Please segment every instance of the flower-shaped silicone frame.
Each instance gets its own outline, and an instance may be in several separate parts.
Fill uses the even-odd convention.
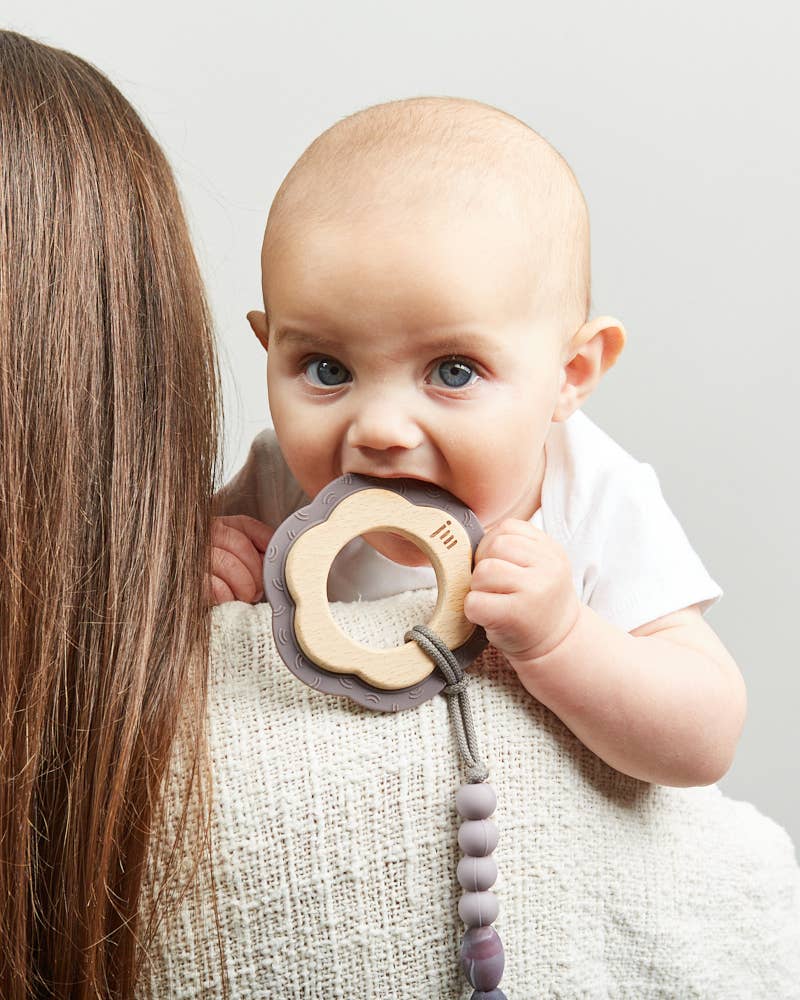
[[[312,503],[291,515],[274,533],[264,564],[265,591],[273,609],[273,627],[278,651],[291,670],[305,682],[328,693],[347,695],[367,707],[392,711],[418,704],[440,691],[446,682],[414,641],[389,650],[368,648],[348,637],[332,619],[327,599],[327,576],[335,556],[349,540],[368,531],[388,530],[412,539],[428,555],[436,573],[439,595],[429,626],[443,638],[463,667],[470,665],[487,643],[483,632],[463,616],[463,602],[469,586],[474,550],[483,534],[475,515],[451,494],[415,480],[385,480],[348,474],[328,485]]]

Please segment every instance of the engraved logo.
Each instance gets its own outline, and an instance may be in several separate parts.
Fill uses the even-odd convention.
[[[438,536],[440,540],[446,548],[450,549],[458,543],[457,539],[448,529],[452,522],[451,520],[447,520],[442,524],[428,537],[433,538]]]

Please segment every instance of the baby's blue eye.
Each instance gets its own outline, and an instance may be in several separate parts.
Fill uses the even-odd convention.
[[[311,361],[306,365],[305,372],[306,376],[312,384],[321,387],[332,387],[339,386],[351,380],[351,375],[344,365],[332,358],[318,358]]]
[[[437,363],[431,374],[434,383],[450,388],[462,388],[473,384],[478,377],[473,366],[463,358],[451,357]]]

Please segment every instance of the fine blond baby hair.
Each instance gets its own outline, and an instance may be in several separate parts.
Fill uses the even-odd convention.
[[[568,337],[586,321],[590,306],[590,246],[588,213],[583,195],[571,168],[549,142],[522,121],[501,110],[474,100],[436,97],[420,97],[377,105],[350,115],[326,130],[307,148],[286,176],[273,201],[265,232],[262,261],[266,272],[270,253],[278,252],[282,240],[291,238],[292,222],[300,220],[322,226],[333,220],[362,218],[367,213],[390,205],[401,209],[410,218],[435,203],[453,206],[454,211],[470,213],[481,207],[524,223],[530,239],[527,263],[531,274],[531,291],[540,309],[546,310],[564,326],[563,333]]]

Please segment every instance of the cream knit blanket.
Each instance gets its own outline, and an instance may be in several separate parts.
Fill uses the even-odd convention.
[[[210,731],[214,795],[212,829],[218,909],[232,997],[320,1000],[466,1000],[470,995],[456,960],[463,927],[458,917],[455,791],[464,776],[444,696],[395,715],[372,713],[347,700],[319,694],[295,679],[275,653],[269,607],[231,603],[214,610]],[[507,956],[502,988],[510,1000],[629,998],[633,1000],[795,1000],[800,997],[800,874],[787,833],[748,804],[729,800],[714,786],[690,790],[651,786],[613,771],[579,743],[558,719],[526,693],[503,658],[490,649],[472,669],[470,692],[478,738],[497,794],[499,931]],[[162,928],[139,995],[178,1000],[222,995],[214,921],[203,867],[196,887]],[[334,606],[336,620],[356,639],[376,647],[400,643],[408,625],[429,620],[435,593],[420,591],[375,602]]]

